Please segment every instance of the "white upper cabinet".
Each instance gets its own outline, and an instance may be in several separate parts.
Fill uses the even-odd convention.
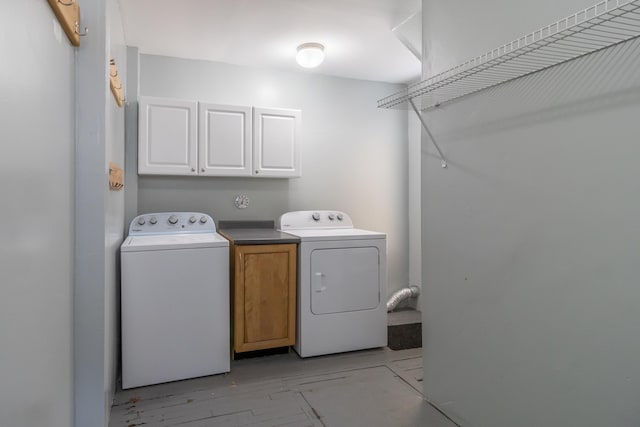
[[[150,97],[139,97],[139,174],[274,177],[301,177],[300,156],[300,130],[301,114],[300,110],[244,107]]]
[[[251,107],[245,107],[200,103],[199,108],[199,173],[203,175],[228,176],[248,176],[252,175],[251,154],[252,133],[251,118]]]
[[[172,100],[150,97],[141,97],[139,101],[139,129],[138,174],[188,175],[197,175],[197,101]]]
[[[288,109],[254,108],[253,113],[254,139],[253,148],[253,172],[255,176],[276,177],[301,177],[300,144],[301,111]]]

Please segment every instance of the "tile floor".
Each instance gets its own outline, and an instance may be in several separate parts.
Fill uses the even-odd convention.
[[[111,412],[110,427],[167,427],[171,426],[194,427],[271,427],[282,426],[301,427],[305,426],[324,427],[453,427],[457,426],[424,400],[421,395],[422,365],[422,348],[395,351],[385,348],[304,359],[299,358],[294,352],[232,361],[231,373],[171,383],[118,391]]]

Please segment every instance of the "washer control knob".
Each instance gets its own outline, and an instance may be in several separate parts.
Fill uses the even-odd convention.
[[[139,220],[138,218],[137,222],[139,225],[144,225],[146,222],[144,217],[139,217]]]
[[[152,224],[156,224],[157,222],[157,221],[156,217],[151,217],[149,221]]]
[[[193,222],[194,224],[197,220],[195,216],[191,216],[189,219],[189,223],[193,224]]]
[[[337,219],[340,221],[342,221],[344,217],[343,216],[343,215],[339,213],[338,215],[337,213]]]
[[[331,213],[328,215],[328,219],[332,221],[335,219],[335,215],[332,213]]]
[[[319,221],[320,219],[320,214],[316,212],[315,211],[312,215],[312,219],[315,221]]]
[[[200,219],[200,223],[205,224],[208,220],[206,216],[202,216]]]
[[[175,215],[171,215],[168,220],[169,223],[172,224],[176,224],[178,221],[178,217]]]

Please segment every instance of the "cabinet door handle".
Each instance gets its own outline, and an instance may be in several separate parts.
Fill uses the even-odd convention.
[[[244,266],[242,260],[242,253],[239,253],[239,266],[241,273],[244,269]]]

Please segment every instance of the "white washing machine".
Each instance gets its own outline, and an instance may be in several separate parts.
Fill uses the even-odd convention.
[[[179,213],[154,213],[137,216],[131,223],[128,236],[121,246],[122,389],[228,372],[230,368],[229,266],[229,242],[217,233],[213,219],[208,214],[184,212]]]
[[[300,237],[298,254],[297,331],[295,350],[302,357],[337,353],[386,346],[387,342],[387,320],[386,305],[383,300],[386,294],[387,273],[386,260],[386,234],[377,232],[355,229],[349,216],[343,212],[333,211],[297,211],[284,214],[278,219],[278,230]]]

